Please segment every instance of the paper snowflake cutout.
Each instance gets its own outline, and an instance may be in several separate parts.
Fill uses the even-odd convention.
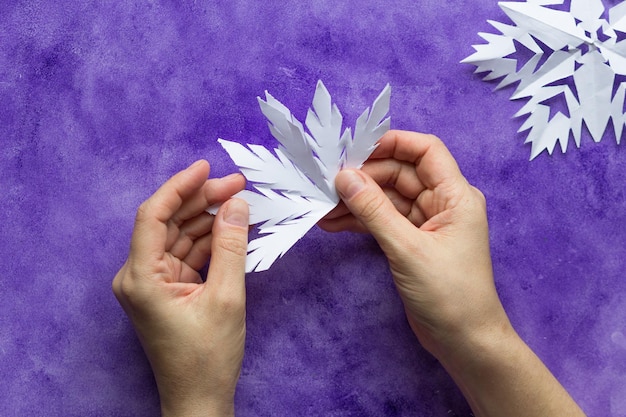
[[[564,153],[571,135],[579,148],[583,122],[596,143],[601,140],[611,121],[619,145],[625,123],[624,104],[626,85],[621,77],[626,74],[626,1],[610,9],[607,20],[602,18],[605,9],[601,0],[529,0],[525,2],[499,2],[500,6],[516,26],[489,21],[501,34],[478,33],[488,44],[474,45],[475,53],[461,62],[477,65],[476,73],[488,73],[483,80],[494,80],[502,78],[496,89],[520,82],[510,99],[529,99],[515,117],[529,115],[519,132],[529,130],[526,143],[532,143],[530,160],[545,150],[551,155],[558,142]],[[530,51],[532,56],[518,71],[518,60],[510,56],[515,53],[521,53],[524,48]],[[564,100],[563,112],[553,103]],[[569,1],[569,11],[563,10]]]
[[[247,148],[238,143],[219,139],[220,143],[257,192],[246,190],[234,195],[247,201],[250,208],[250,224],[258,224],[259,237],[249,242],[246,263],[246,272],[266,270],[323,217],[337,205],[340,199],[335,189],[334,181],[337,174],[342,168],[360,168],[377,146],[377,141],[389,128],[390,86],[386,86],[370,108],[366,109],[357,120],[353,136],[351,129],[347,128],[342,132],[342,116],[323,83],[319,81],[305,123],[307,130],[291,113],[288,108],[266,92],[266,100],[258,99],[262,111],[268,120],[271,134],[281,145],[273,153],[262,146],[249,144]]]

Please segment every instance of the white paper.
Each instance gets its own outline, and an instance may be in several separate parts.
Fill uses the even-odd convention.
[[[291,113],[286,107],[267,92],[265,100],[258,99],[262,111],[269,121],[269,129],[280,145],[273,153],[260,145],[243,145],[222,139],[218,140],[257,192],[246,190],[234,195],[247,201],[250,208],[250,224],[257,224],[260,237],[249,242],[246,263],[246,272],[266,270],[323,217],[338,204],[339,198],[334,185],[335,176],[342,168],[360,168],[375,149],[377,141],[390,127],[389,109],[390,99],[390,85],[385,87],[370,109],[366,109],[357,120],[353,137],[349,127],[342,132],[342,116],[323,83],[318,81],[312,107],[308,112],[305,123],[307,130]],[[215,213],[218,208],[212,207],[209,212]]]
[[[476,73],[488,72],[484,80],[494,80],[502,78],[496,89],[519,83],[511,99],[528,99],[526,104],[515,116],[528,116],[520,131],[528,131],[526,143],[531,143],[531,161],[545,150],[551,154],[558,143],[564,153],[571,135],[579,148],[583,123],[597,143],[601,140],[611,120],[619,144],[626,120],[623,110],[626,84],[622,82],[613,95],[615,75],[626,75],[626,40],[618,42],[617,31],[626,33],[626,2],[621,3],[608,10],[608,21],[601,18],[605,9],[602,0],[571,0],[570,11],[553,10],[547,6],[564,4],[564,0],[529,0],[525,2],[499,2],[500,6],[513,22],[515,26],[493,21],[489,21],[501,34],[478,33],[488,44],[474,45],[475,53],[461,62],[477,65]],[[518,72],[516,60],[508,57],[516,51],[514,39],[535,54]],[[550,106],[541,103],[559,95],[563,95],[569,115],[558,112],[550,119]],[[552,50],[550,56],[540,65],[544,53],[537,41],[542,43]],[[575,92],[566,82],[575,84]]]

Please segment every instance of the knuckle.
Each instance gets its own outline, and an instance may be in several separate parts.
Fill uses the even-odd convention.
[[[150,204],[148,200],[147,200],[140,204],[140,205],[137,210],[136,214],[135,219],[136,222],[140,222],[148,218],[150,210],[149,206]]]
[[[477,188],[472,186],[472,190],[476,198],[479,205],[482,209],[486,210],[487,204],[486,198],[483,192]]]
[[[122,292],[120,278],[119,280],[117,276],[116,277],[112,283],[112,290],[117,299],[121,298]]]
[[[118,289],[116,295],[120,298],[130,299],[134,293],[135,289],[135,285],[131,279],[122,279],[119,285],[118,284]]]
[[[438,145],[444,145],[443,141],[437,136],[433,134],[426,134],[427,138],[433,142],[433,144]]]
[[[136,299],[138,294],[137,283],[131,276],[128,276],[126,272],[120,271],[113,280],[112,287],[113,292],[116,298],[121,304],[126,305],[124,304],[133,305],[138,301]]]
[[[126,263],[115,276],[112,282],[112,290],[117,299],[120,300],[124,295],[124,291],[126,290],[124,282],[129,280],[124,279],[127,266]]]
[[[221,250],[227,253],[229,253],[237,257],[244,257],[247,253],[247,241],[246,236],[234,231],[223,234],[219,239],[216,239],[216,243]]]
[[[383,210],[382,211],[385,202],[381,196],[366,196],[361,203],[358,210],[358,215],[367,221],[372,221],[378,218]]]
[[[124,279],[121,284],[119,295],[116,295],[117,299],[124,308],[136,311],[143,310],[150,301],[150,293],[146,291],[144,287],[133,279]]]
[[[128,280],[124,278],[124,280],[113,281],[113,292],[117,300],[122,306],[129,305],[131,301],[132,290],[129,289]]]
[[[214,300],[214,304],[219,313],[224,317],[228,317],[240,315],[245,311],[245,297],[227,292],[223,292],[217,293]]]

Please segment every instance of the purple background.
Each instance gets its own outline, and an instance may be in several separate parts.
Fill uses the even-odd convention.
[[[217,137],[274,146],[255,98],[267,89],[303,120],[318,79],[323,79],[350,126],[388,82],[392,85],[392,127],[436,133],[447,143],[468,179],[484,191],[488,200],[495,274],[500,294],[514,325],[590,416],[626,416],[626,227],[625,192],[626,154],[610,131],[598,145],[585,134],[581,148],[528,162],[530,148],[516,131],[523,121],[511,118],[523,103],[508,101],[512,89],[496,92],[459,61],[473,52],[480,31],[492,31],[486,19],[507,20],[494,0],[425,1],[316,1],[309,5],[296,1],[50,1],[3,0],[0,9],[0,116],[2,208],[0,212],[0,416],[158,416],[158,398],[150,369],[130,324],[111,293],[110,282],[126,256],[136,207],[172,174],[199,158],[211,160],[214,175],[228,175],[236,169],[216,141]],[[248,276],[248,340],[236,404],[240,416],[352,416],[373,415],[468,416],[470,411],[451,380],[434,359],[419,346],[406,323],[383,257],[371,237],[345,233],[332,235],[314,229],[268,272]]]

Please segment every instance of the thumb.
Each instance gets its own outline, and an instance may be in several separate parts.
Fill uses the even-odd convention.
[[[245,263],[247,251],[248,235],[249,211],[248,205],[244,200],[233,198],[224,203],[220,208],[216,216],[212,231],[211,252],[211,258],[206,283],[209,287],[209,293],[217,294],[221,297],[234,302],[245,301]]]
[[[347,169],[339,172],[335,180],[336,188],[342,199],[352,214],[369,230],[388,257],[407,247],[407,237],[414,235],[406,232],[413,230],[420,231],[409,220],[397,211],[395,207],[377,183],[369,175],[359,170]]]

